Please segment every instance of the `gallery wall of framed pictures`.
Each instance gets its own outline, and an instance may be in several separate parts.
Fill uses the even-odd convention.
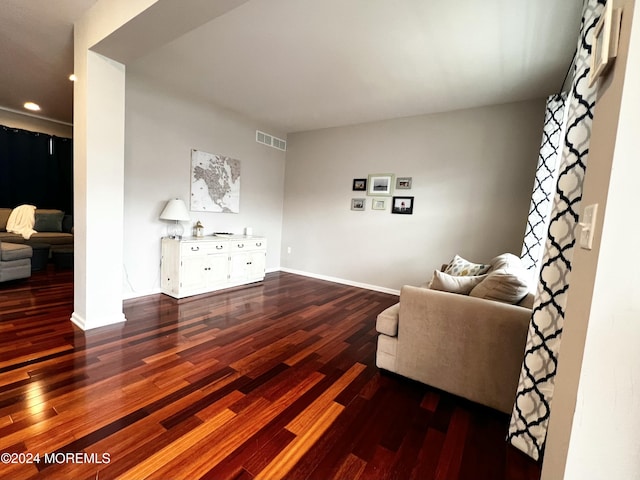
[[[371,210],[382,211],[389,211],[393,214],[400,214],[409,215],[413,214],[414,200],[415,196],[399,195],[394,195],[395,191],[400,190],[412,190],[412,177],[397,177],[391,173],[378,173],[376,174],[368,174],[366,178],[354,178],[352,182],[352,191],[357,192],[361,192],[370,198],[370,206]],[[351,199],[351,210],[356,211],[365,211],[368,203],[367,198],[358,197]]]

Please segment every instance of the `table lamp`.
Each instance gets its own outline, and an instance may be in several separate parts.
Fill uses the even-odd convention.
[[[189,213],[183,201],[179,197],[168,201],[159,218],[163,220],[170,220],[175,222],[169,225],[167,230],[169,238],[181,238],[185,229],[179,221],[186,221],[190,220]]]

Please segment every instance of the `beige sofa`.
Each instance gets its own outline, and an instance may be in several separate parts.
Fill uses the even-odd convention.
[[[376,357],[376,363],[379,368],[393,372],[504,412],[511,413],[522,363],[534,296],[529,294],[516,305],[466,295],[405,285],[401,290],[399,303],[383,311],[377,318],[376,328],[379,333]]]

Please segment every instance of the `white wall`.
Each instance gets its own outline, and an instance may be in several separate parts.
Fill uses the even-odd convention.
[[[395,290],[406,284],[420,284],[430,279],[433,270],[457,254],[480,263],[508,250],[520,255],[544,119],[544,101],[540,100],[398,119],[353,126],[292,134],[288,135],[282,265],[287,269]],[[415,197],[414,215],[399,215],[371,209],[371,197],[367,197],[366,212],[350,211],[350,198],[364,197],[363,192],[352,192],[352,180],[376,173],[387,173],[413,177],[413,188],[395,193]]]
[[[160,238],[166,234],[167,224],[158,218],[167,201],[173,197],[181,197],[189,207],[191,148],[227,156],[241,160],[240,214],[190,212],[192,221],[184,223],[185,235],[190,234],[192,225],[199,219],[203,224],[207,235],[217,230],[242,233],[245,226],[252,226],[254,234],[268,237],[267,270],[274,270],[280,267],[281,234],[282,226],[285,152],[255,143],[255,130],[260,129],[284,138],[282,133],[212,105],[204,105],[173,92],[161,89],[129,68],[127,72],[126,101],[124,249],[125,280],[124,297],[132,297],[158,292],[160,287]]]
[[[35,132],[40,132],[64,138],[72,138],[73,130],[72,126],[67,125],[27,115],[23,115],[16,113],[4,110],[0,108],[0,125],[4,125],[10,127]]]

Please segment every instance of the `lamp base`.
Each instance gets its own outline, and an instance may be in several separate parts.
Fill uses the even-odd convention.
[[[174,238],[181,239],[183,235],[184,231],[184,228],[182,224],[177,221],[174,222],[176,223],[168,225],[168,237],[170,238]]]

